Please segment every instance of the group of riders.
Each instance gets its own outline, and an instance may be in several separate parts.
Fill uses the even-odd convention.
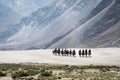
[[[71,49],[70,50],[66,49],[55,48],[53,51],[53,55],[62,56],[76,56],[76,51]],[[82,49],[81,51],[81,48],[78,52],[78,55],[81,57],[91,57],[91,50],[89,49],[90,50],[86,49]]]

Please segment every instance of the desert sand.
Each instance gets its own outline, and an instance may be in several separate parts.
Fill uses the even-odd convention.
[[[120,65],[120,48],[93,48],[91,49],[92,51],[92,57],[84,58],[86,57],[79,57],[79,55],[77,54],[76,57],[64,56],[54,56],[52,53],[52,49],[38,50],[33,50],[17,51],[0,51],[0,63],[41,63],[54,64],[58,64],[73,65],[91,65],[89,64],[98,65]],[[75,49],[77,53],[79,49]]]

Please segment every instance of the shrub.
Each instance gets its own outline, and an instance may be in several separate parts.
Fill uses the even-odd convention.
[[[0,76],[6,76],[6,74],[0,71]]]
[[[40,71],[35,70],[37,71],[33,70],[29,70],[26,72],[30,75],[35,75],[40,73]]]
[[[12,78],[16,78],[29,76],[29,74],[28,73],[23,71],[18,71],[20,72],[14,72],[16,73],[12,74]]]
[[[41,76],[52,76],[52,71],[45,71],[41,73]]]
[[[58,77],[58,79],[63,79],[60,77]]]

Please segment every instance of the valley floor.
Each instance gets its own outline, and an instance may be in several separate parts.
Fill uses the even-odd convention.
[[[36,50],[20,51],[0,51],[0,63],[41,63],[56,64],[61,64],[76,65],[91,65],[89,64],[98,65],[120,65],[120,48],[93,48],[91,49],[92,51],[92,56],[90,57],[79,57],[78,52],[79,49],[75,49],[77,53],[76,57],[66,56],[57,56],[53,55],[52,50],[53,49],[41,50]]]

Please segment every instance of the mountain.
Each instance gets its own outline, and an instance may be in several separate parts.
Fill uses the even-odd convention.
[[[92,47],[90,46],[95,47],[97,47],[95,46],[100,47],[120,47],[120,34],[119,36],[120,32],[119,29],[120,31],[120,25],[119,27],[120,23],[120,22],[118,22],[115,24],[110,28],[103,33],[102,33],[98,36],[88,41],[84,41],[82,44],[82,46],[87,47]],[[86,42],[87,44],[88,45],[85,44]]]
[[[15,12],[10,8],[0,3],[0,25],[5,25],[16,24],[14,23],[18,24],[20,22],[21,16]]]
[[[120,39],[119,33],[118,29],[119,31],[119,25],[120,17],[119,19],[120,14],[119,16],[120,8],[119,10],[120,2],[119,0],[104,0],[98,5],[97,6],[97,7],[93,9],[91,13],[85,18],[82,25],[79,25],[79,27],[63,38],[62,39],[51,46],[50,47],[50,48],[57,47],[69,47],[67,46],[72,47],[94,47],[92,48],[99,47],[120,47],[120,42],[119,38]]]
[[[120,47],[120,38],[119,34],[120,14],[120,1],[118,0],[52,0],[54,1],[50,1],[50,3],[44,7],[40,8],[39,9],[28,16],[23,18],[19,24],[16,27],[19,25],[19,30],[11,36],[10,36],[5,40],[4,44],[0,44],[0,48],[3,49],[15,49],[19,50],[24,49],[33,49],[48,48],[63,47],[61,48],[72,47]]]
[[[5,41],[6,39],[16,33],[21,27],[20,24],[21,26],[21,19],[25,16],[27,16],[38,9],[40,7],[45,6],[42,4],[45,0],[44,1],[40,0],[42,1],[36,0],[0,0],[0,43],[6,42]],[[52,1],[53,0],[49,0],[48,2]]]
[[[70,47],[101,47],[99,46],[105,47],[109,47],[107,46],[99,43],[96,43],[92,40],[94,39],[105,32],[105,31],[110,30],[108,29],[112,27],[119,21],[119,17],[115,17],[118,16],[119,16],[119,9],[118,4],[119,6],[119,1],[117,0],[113,1],[115,0],[108,0],[104,1],[104,0],[98,5],[97,6],[97,7],[93,9],[93,11],[83,20],[86,20],[82,22],[85,22],[81,25],[79,25],[79,27],[72,32],[61,40],[50,47],[56,47],[54,46],[60,47],[64,46],[61,44],[65,44],[67,45],[63,47],[65,47],[69,46]],[[113,46],[108,46],[110,47],[118,47],[115,45]],[[101,39],[100,39],[95,40],[101,42]],[[92,42],[92,45],[88,46],[88,44],[91,44]],[[109,36],[109,38],[112,38],[112,36]],[[108,44],[107,42],[104,43]],[[102,39],[103,40],[105,37]],[[69,43],[66,42],[68,41]],[[119,38],[118,36],[117,38]]]
[[[24,17],[29,15],[33,12],[34,12],[41,7],[45,5],[41,4],[44,3],[42,2],[47,0],[0,0],[0,4],[1,3],[9,7],[15,11],[17,13],[23,16]],[[52,0],[50,0],[46,2],[48,2]],[[46,3],[46,4],[47,4],[48,3]]]
[[[14,30],[17,28],[12,26],[13,25],[20,23],[21,19],[21,15],[20,15],[15,12],[9,7],[5,5],[0,3],[0,43],[5,41],[7,37],[8,38],[12,33],[16,32]]]
[[[18,46],[21,50],[21,48],[27,48],[27,45],[29,48],[29,45],[35,45],[39,43],[39,40],[38,42],[38,43],[34,44],[34,41],[35,43],[37,39],[41,39],[39,38],[42,37],[44,34],[40,36],[41,33],[44,33],[42,32],[44,28],[45,28],[55,20],[63,14],[71,7],[76,3],[76,0],[63,0],[57,1],[59,0],[54,0],[54,1],[50,3],[50,4],[45,7],[41,8],[35,12],[30,15],[30,16],[23,18],[21,22],[23,23],[20,23],[24,25],[22,25],[22,29],[18,31],[18,33],[14,35],[7,40],[7,43],[10,43],[8,44],[13,46],[14,43],[14,46]],[[42,43],[44,43],[43,41]],[[24,47],[23,46],[24,44]]]

